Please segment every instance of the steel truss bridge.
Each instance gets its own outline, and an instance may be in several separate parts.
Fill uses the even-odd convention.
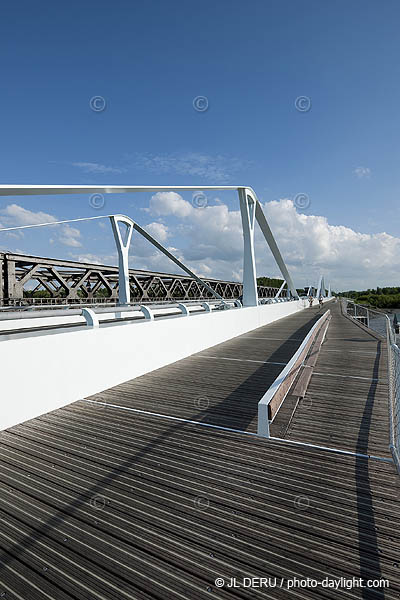
[[[97,303],[117,302],[119,295],[119,272],[118,267],[8,253],[0,253],[0,305],[8,306],[26,304]],[[184,275],[171,274],[129,269],[129,283],[132,301],[145,302],[208,299],[213,297],[212,293],[194,279]],[[238,299],[243,293],[242,283],[212,279],[206,279],[203,281],[224,299]],[[279,288],[258,286],[258,298],[273,298],[277,293]],[[32,297],[32,292],[47,291],[48,297]]]

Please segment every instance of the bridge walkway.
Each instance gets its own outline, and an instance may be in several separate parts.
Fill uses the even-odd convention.
[[[389,442],[388,387],[387,364],[387,346],[383,338],[361,327],[342,314],[339,303],[331,303],[332,318],[304,400],[299,403],[286,437],[295,440],[367,454],[390,457]]]
[[[284,318],[162,368],[94,395],[89,400],[111,404],[130,409],[146,411],[244,431],[257,432],[257,406],[260,399],[294,354],[313,325],[327,308],[320,309],[316,308],[308,309]]]
[[[117,408],[108,404],[83,400],[0,433],[0,597],[18,600],[186,600],[271,598],[279,600],[348,599],[394,599],[400,596],[400,480],[391,461],[370,459],[359,455],[338,453],[288,441],[267,440],[252,436]],[[269,326],[269,343],[278,343],[268,351],[286,360],[281,347],[290,340],[294,348],[318,314],[308,311],[288,318]],[[389,588],[360,588],[344,584],[354,578],[389,580]],[[172,405],[173,380],[169,386],[166,375],[155,387],[148,374],[150,389],[164,399],[164,387],[168,392],[168,407]],[[275,588],[243,587],[244,577],[277,579]],[[308,577],[320,583],[317,587],[288,587],[288,582]],[[235,340],[253,354],[255,332]],[[223,578],[227,584],[234,577],[239,587],[216,587],[215,579]],[[339,582],[338,589],[321,586],[326,577]],[[205,392],[200,380],[193,385],[202,394],[210,393],[211,381]],[[225,403],[223,412],[210,411],[223,422],[227,414]],[[238,424],[250,419],[251,409],[237,420]],[[185,409],[190,414],[192,398]]]

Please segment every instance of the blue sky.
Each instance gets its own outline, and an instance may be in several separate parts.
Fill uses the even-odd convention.
[[[400,41],[398,30],[400,7],[398,1],[346,1],[326,2],[207,0],[135,1],[35,2],[18,0],[2,4],[0,16],[1,144],[0,183],[44,183],[196,185],[219,183],[252,185],[265,206],[280,245],[300,285],[323,269],[337,288],[394,284],[400,261],[399,220],[400,171],[399,167]],[[210,194],[201,215],[183,210],[180,198],[155,199],[151,208],[150,195],[107,197],[103,212],[124,212],[146,225],[201,274],[240,279],[240,234],[235,238],[238,204],[233,194]],[[0,233],[0,247],[34,254],[114,261],[110,231],[92,223],[68,229],[55,228],[11,236]],[[38,213],[61,219],[97,215],[86,197],[1,198],[0,224],[6,226],[39,222]],[[169,265],[137,245],[133,249],[131,266],[169,269]],[[268,256],[259,255],[259,274],[278,274]],[[303,210],[287,203],[300,193],[308,195],[309,206]],[[200,95],[208,99],[208,110],[196,111],[192,101]],[[296,97],[309,97],[311,105],[308,111],[296,110]],[[92,110],[90,100],[98,95],[106,100],[103,111]],[[207,229],[212,219],[214,239]],[[185,194],[182,199],[190,204],[192,196]]]

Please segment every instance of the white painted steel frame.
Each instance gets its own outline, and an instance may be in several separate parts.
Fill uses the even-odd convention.
[[[98,216],[49,222],[31,225],[17,226],[5,228],[1,228],[0,232],[57,225],[80,221],[88,221],[96,219],[110,218],[118,255],[119,275],[119,305],[130,305],[129,264],[129,251],[133,230],[135,230],[183,270],[204,287],[216,298],[222,302],[222,304],[226,304],[225,300],[210,286],[189,269],[152,236],[148,232],[127,216],[123,215],[104,215]],[[125,235],[123,236],[118,223],[123,223],[127,228]]]
[[[257,221],[275,259],[283,277],[287,284],[293,299],[298,299],[298,294],[287,269],[257,197],[253,189],[247,186],[151,186],[93,185],[30,185],[26,184],[16,185],[0,184],[0,196],[84,194],[105,193],[103,194],[172,191],[218,191],[225,190],[238,191],[242,217],[244,244],[243,302],[244,306],[257,306],[258,302],[254,248],[254,219]],[[121,276],[125,281],[125,271],[121,268]],[[122,280],[125,297],[129,296]]]

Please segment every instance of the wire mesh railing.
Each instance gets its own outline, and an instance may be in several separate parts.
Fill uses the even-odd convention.
[[[341,300],[344,314],[345,314],[373,331],[386,339],[388,356],[389,410],[390,442],[390,449],[399,474],[400,474],[400,350],[396,342],[396,336],[391,318],[385,313],[357,304],[349,299],[345,298]]]
[[[390,435],[390,448],[399,473],[400,475],[400,350],[398,346],[395,342],[396,338],[392,325],[388,318],[387,327],[388,353],[389,390]]]

